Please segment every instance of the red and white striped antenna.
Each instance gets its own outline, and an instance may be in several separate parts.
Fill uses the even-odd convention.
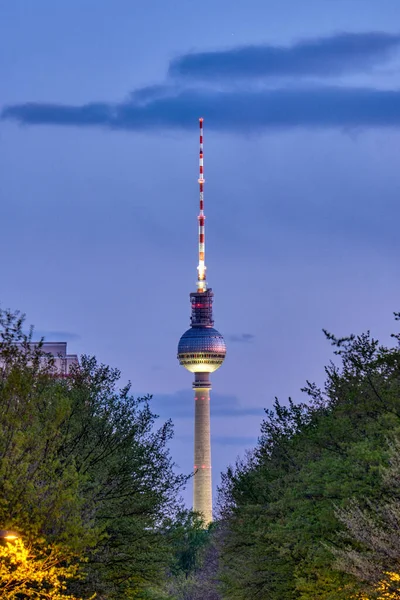
[[[204,195],[203,188],[205,180],[204,177],[203,152],[203,117],[199,118],[200,134],[199,172],[199,180],[198,178],[200,197],[200,212],[198,217],[199,227],[199,246],[198,250],[199,254],[198,272],[197,291],[200,292],[205,292],[207,288],[206,277],[205,254],[205,226],[204,203]]]

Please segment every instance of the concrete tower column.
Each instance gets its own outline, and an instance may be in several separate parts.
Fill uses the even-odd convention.
[[[212,521],[212,484],[211,461],[210,417],[210,393],[211,385],[209,379],[209,373],[196,373],[193,386],[195,394],[195,413],[194,436],[194,474],[193,497],[193,508],[202,514],[206,525]]]

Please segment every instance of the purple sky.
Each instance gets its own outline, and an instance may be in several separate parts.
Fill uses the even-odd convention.
[[[15,0],[0,4],[0,79],[1,83],[0,172],[2,283],[1,306],[21,309],[47,338],[67,340],[70,352],[96,354],[100,360],[121,368],[124,380],[131,379],[135,393],[151,393],[162,417],[173,417],[177,435],[172,447],[175,459],[186,472],[192,469],[193,398],[190,375],[177,365],[176,343],[189,324],[189,294],[196,286],[198,116],[204,115],[208,280],[215,293],[215,325],[226,337],[229,352],[223,368],[213,376],[212,415],[214,483],[222,469],[255,443],[264,407],[270,406],[275,396],[301,398],[299,390],[306,379],[321,381],[332,350],[320,331],[323,327],[340,335],[369,329],[387,343],[393,327],[392,312],[399,309],[400,127],[400,5],[398,0],[312,0],[193,1],[138,0],[94,1]]]

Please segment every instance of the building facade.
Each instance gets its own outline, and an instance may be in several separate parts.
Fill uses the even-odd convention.
[[[43,342],[42,348],[43,352],[52,355],[55,361],[55,367],[59,373],[63,376],[68,376],[70,372],[71,366],[75,365],[79,363],[77,354],[68,354],[67,349],[67,342]]]

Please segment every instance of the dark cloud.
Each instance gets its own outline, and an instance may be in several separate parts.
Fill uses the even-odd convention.
[[[190,390],[181,390],[173,394],[157,394],[152,398],[151,405],[154,411],[163,419],[168,418],[176,419],[177,418],[188,418],[193,419],[194,413],[194,403],[193,392]],[[233,417],[256,416],[262,418],[264,413],[262,407],[257,408],[241,406],[236,396],[222,394],[211,392],[211,413],[213,417],[217,417],[221,416],[228,417]]]
[[[311,76],[326,77],[348,73],[352,73],[368,69],[385,59],[400,45],[400,35],[377,32],[343,33],[327,37],[302,41],[290,46],[263,45],[238,47],[220,51],[202,52],[184,54],[171,62],[168,73],[174,78],[205,81],[247,79],[289,76],[294,77]]]
[[[22,124],[97,127],[138,131],[157,129],[181,129],[194,127],[198,116],[203,115],[207,121],[207,128],[223,131],[254,132],[269,128],[290,128],[297,127],[320,128],[398,127],[400,123],[400,90],[393,91],[362,88],[352,88],[329,86],[250,91],[227,91],[223,92],[190,90],[179,92],[174,96],[158,97],[145,103],[131,100],[116,105],[90,104],[75,107],[51,104],[24,104],[6,107],[2,113],[2,118],[16,121]]]
[[[36,125],[44,125],[49,124],[54,125],[77,126],[93,126],[106,125],[111,126],[115,115],[112,105],[97,103],[91,103],[80,106],[72,106],[41,103],[27,103],[25,104],[6,107],[2,112],[2,119],[7,119],[19,121],[21,123]]]
[[[332,75],[357,70],[376,63],[400,45],[400,35],[380,33],[342,34],[326,38],[301,42],[289,47],[266,46],[237,48],[225,51],[183,55],[171,63],[169,73],[176,76],[165,83],[145,87],[132,91],[127,99],[118,103],[94,102],[76,106],[45,103],[27,103],[5,107],[0,115],[2,119],[30,125],[51,125],[106,128],[117,130],[145,131],[155,129],[186,129],[194,126],[199,115],[207,118],[207,127],[222,131],[255,132],[268,128],[319,127],[341,127],[352,128],[382,126],[398,126],[400,122],[400,91],[394,91],[336,86],[323,86],[263,88],[249,86],[247,82],[240,86],[236,79],[286,75],[298,79],[297,75]],[[217,89],[205,86],[187,87],[187,78],[235,82],[234,88]]]
[[[229,334],[225,335],[226,339],[231,342],[236,343],[248,343],[253,341],[255,337],[255,335],[254,334],[246,333],[243,333],[239,334]]]

